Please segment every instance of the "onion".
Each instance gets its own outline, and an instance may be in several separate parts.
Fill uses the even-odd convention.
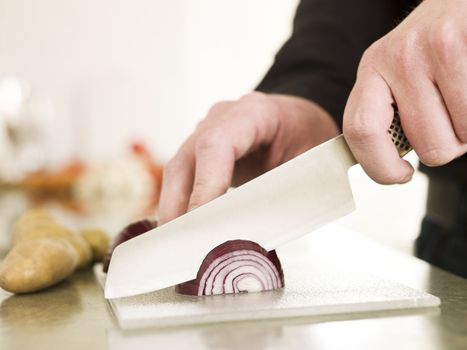
[[[118,245],[124,242],[141,234],[148,232],[148,231],[157,227],[157,221],[149,219],[143,219],[130,224],[123,229],[115,238],[104,261],[103,267],[103,271],[106,273],[108,269],[113,251]]]
[[[284,276],[278,256],[274,250],[268,252],[258,244],[254,242],[246,240],[232,240],[224,243],[211,250],[204,259],[198,272],[196,279],[177,285],[176,291],[182,294],[199,296],[237,293],[246,292],[258,292],[277,289],[284,287]]]

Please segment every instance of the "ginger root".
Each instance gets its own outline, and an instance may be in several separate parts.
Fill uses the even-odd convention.
[[[77,269],[81,269],[89,266],[94,259],[93,254],[94,248],[83,235],[76,234],[70,229],[55,220],[50,213],[42,209],[33,209],[23,214],[14,225],[12,231],[13,247],[6,257],[0,264],[0,287],[14,293],[25,293],[37,291],[46,288],[59,282],[71,275]],[[100,235],[106,235],[102,231]]]

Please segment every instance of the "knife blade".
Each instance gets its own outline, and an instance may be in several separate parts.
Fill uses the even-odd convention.
[[[105,287],[105,298],[110,299],[141,294],[169,287],[195,278],[199,267],[205,257],[212,249],[228,240],[237,239],[250,240],[256,242],[269,251],[306,234],[353,211],[355,207],[348,177],[348,169],[357,163],[342,134],[310,150],[233,190],[196,209],[191,211],[168,223],[123,243],[114,250],[107,275]],[[408,151],[408,144],[398,123],[397,114],[389,131],[401,155]]]

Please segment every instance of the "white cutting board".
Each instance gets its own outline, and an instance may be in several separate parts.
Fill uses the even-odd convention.
[[[180,295],[175,292],[173,287],[138,296],[110,300],[110,304],[121,328],[126,329],[174,326],[232,321],[297,317],[304,316],[332,315],[389,310],[396,310],[438,306],[440,302],[439,298],[390,281],[381,279],[368,274],[347,269],[344,264],[327,263],[323,266],[309,266],[306,262],[306,257],[283,256],[278,252],[283,266],[286,286],[282,289],[270,292],[218,296],[196,297]],[[101,271],[101,266],[97,265],[95,269],[96,277],[103,286],[106,276]]]

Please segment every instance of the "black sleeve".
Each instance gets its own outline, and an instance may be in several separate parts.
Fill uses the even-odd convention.
[[[293,95],[303,97],[313,101],[329,112],[337,122],[341,126],[343,112],[348,95],[354,83],[356,72],[361,55],[368,46],[393,28],[416,4],[414,0],[302,0],[298,6],[293,26],[293,33],[291,37],[283,46],[276,56],[274,64],[257,88],[258,91]]]

